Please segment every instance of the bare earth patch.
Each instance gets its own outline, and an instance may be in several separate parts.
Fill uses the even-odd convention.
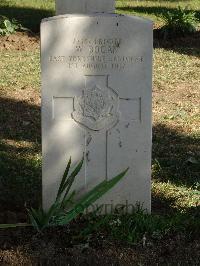
[[[34,50],[37,48],[39,48],[39,36],[32,34],[28,34],[25,32],[17,32],[17,33],[7,36],[1,36],[0,39],[0,51],[19,50],[27,51],[30,50]]]
[[[56,228],[47,230],[42,234],[33,233],[33,230],[29,229],[13,229],[0,231],[0,261],[1,265],[69,265],[77,266],[84,265],[92,266],[95,265],[116,266],[139,265],[198,265],[198,254],[200,250],[200,247],[197,240],[190,241],[183,234],[169,235],[165,238],[159,241],[148,239],[145,246],[140,243],[137,245],[132,246],[123,244],[115,241],[109,241],[103,238],[99,239],[100,236],[96,235],[93,239],[85,243],[71,243],[73,236],[65,232],[69,230],[67,228]]]

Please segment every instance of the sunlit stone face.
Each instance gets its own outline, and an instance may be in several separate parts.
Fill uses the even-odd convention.
[[[130,212],[133,205],[139,202],[150,212],[150,196],[151,138],[151,105],[152,69],[152,22],[140,18],[114,15],[98,14],[100,15],[70,15],[43,20],[41,27],[41,53],[42,75],[42,136],[43,158],[43,206],[47,209],[55,198],[59,183],[64,172],[67,161],[71,155],[74,163],[80,160],[84,153],[85,158],[82,170],[75,182],[73,187],[77,192],[79,196],[83,194],[105,179],[109,180],[123,170],[130,166],[128,174],[119,184],[96,203],[103,204],[103,212],[111,211],[120,204],[128,206]]]

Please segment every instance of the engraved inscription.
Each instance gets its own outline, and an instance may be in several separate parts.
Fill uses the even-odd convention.
[[[75,97],[74,108],[74,112],[72,113],[72,117],[75,121],[84,126],[90,129],[95,131],[100,130],[105,128],[107,129],[113,127],[119,120],[119,98],[117,94],[113,89],[109,88],[101,88],[96,85],[93,87],[83,89],[81,97]]]
[[[117,52],[117,50],[120,46],[122,40],[119,38],[97,38],[91,39],[87,38],[83,38],[77,39],[79,38],[74,38],[73,43],[76,48],[76,51],[80,52],[84,50],[83,49],[88,48],[90,54],[93,53],[101,53],[106,54],[104,53],[109,53],[113,54]]]
[[[106,70],[110,69],[119,70],[123,70],[134,64],[140,64],[144,62],[144,57],[139,55],[126,55],[121,47],[122,47],[123,41],[121,38],[96,38],[92,39],[84,38],[75,38],[72,42],[72,51],[70,55],[51,55],[49,58],[49,62],[54,63],[61,63],[65,64],[67,68],[72,69],[89,69]]]

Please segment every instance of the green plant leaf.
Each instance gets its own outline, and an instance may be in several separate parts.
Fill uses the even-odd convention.
[[[4,19],[4,24],[7,29],[12,28],[12,24],[7,18],[5,21]]]
[[[61,203],[59,201],[55,201],[47,212],[45,216],[45,218],[43,224],[44,222],[45,227],[49,225],[50,223],[51,218],[54,216],[59,215],[59,214],[62,210],[61,207]]]
[[[186,8],[181,8],[179,5],[176,11],[169,11],[164,13],[160,16],[164,19],[165,23],[165,24],[161,29],[164,38],[168,37],[172,37],[175,35],[184,36],[185,34],[189,34],[195,32],[197,29],[198,24],[198,20],[195,13],[191,11]]]
[[[73,204],[75,202],[72,201],[76,193],[74,190],[69,196],[68,198],[63,199],[62,203],[62,207],[64,211],[68,206],[69,204]]]
[[[74,170],[70,175],[66,182],[65,183],[63,187],[64,190],[63,191],[65,190],[65,194],[64,195],[62,203],[64,201],[74,181],[76,176],[77,176],[81,169],[84,161],[84,157],[83,157],[79,164],[77,166]]]
[[[16,30],[29,31],[31,31],[25,28],[19,23],[18,22],[16,19],[8,20],[10,19],[4,16],[0,16],[0,35],[8,35],[16,32]]]
[[[0,229],[14,228],[19,227],[30,227],[33,225],[26,223],[20,223],[16,224],[0,224]]]
[[[127,169],[115,177],[108,181],[105,180],[98,185],[83,197],[74,207],[71,211],[67,213],[65,217],[62,218],[59,222],[60,225],[63,225],[68,223],[75,218],[81,213],[85,210],[84,209],[88,207],[98,199],[102,196],[108,191],[122,179],[125,175],[129,169],[130,168]]]
[[[58,199],[61,195],[64,190],[64,186],[68,175],[71,164],[71,156],[68,162],[67,167],[65,171],[59,187],[56,199]]]
[[[98,199],[110,189],[118,182],[121,180],[128,170],[126,170],[109,181],[105,180],[98,185],[91,191],[88,193],[80,200],[78,202],[71,210],[66,213],[66,208],[71,204],[73,199],[75,195],[75,190],[68,196],[68,194],[75,179],[75,178],[80,171],[82,167],[84,160],[84,155],[82,159],[78,164],[72,172],[68,178],[68,176],[71,164],[71,156],[68,162],[67,166],[60,184],[55,202],[54,202],[46,213],[41,207],[37,210],[32,208],[28,210],[28,214],[32,225],[37,231],[41,232],[45,227],[58,225],[62,225],[66,224],[83,212],[83,210],[89,206]],[[64,195],[61,201],[61,199],[63,192]]]
[[[30,211],[32,210],[26,210],[28,211],[28,215],[31,223],[34,228],[38,231],[40,231],[40,223],[39,225],[37,218],[36,220],[32,212]]]

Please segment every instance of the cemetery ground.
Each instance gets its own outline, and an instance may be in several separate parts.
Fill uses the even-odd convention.
[[[162,10],[175,9],[178,1],[149,1],[131,2],[128,6],[122,1],[117,1],[118,12],[149,16],[155,20],[154,39],[154,73],[153,96],[153,142],[152,175],[152,215],[145,215],[139,211],[132,215],[102,217],[101,219],[94,217],[81,217],[66,227],[46,229],[41,235],[32,228],[24,228],[0,230],[0,264],[5,265],[29,265],[34,264],[51,265],[78,265],[151,265],[199,265],[200,241],[199,237],[200,219],[200,188],[199,173],[200,150],[199,113],[200,81],[199,69],[200,65],[200,31],[188,36],[164,40],[159,37],[159,28],[163,22],[159,15]],[[22,19],[23,25],[34,31],[17,33],[9,36],[0,37],[0,188],[0,223],[14,223],[27,221],[26,208],[30,206],[37,207],[41,201],[41,163],[40,76],[39,41],[38,28],[39,22],[42,17],[51,16],[53,11],[53,1],[45,1],[45,5],[38,1],[13,1],[3,1],[0,5],[0,14]],[[180,1],[186,6],[188,2],[199,18],[198,1]]]

